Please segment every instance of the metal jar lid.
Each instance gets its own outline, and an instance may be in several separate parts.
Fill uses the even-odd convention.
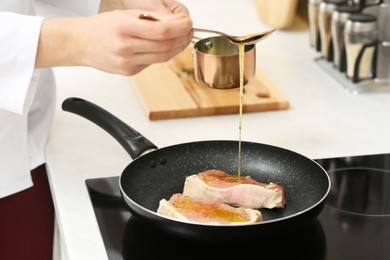
[[[355,5],[350,5],[344,4],[336,7],[332,15],[332,19],[340,23],[345,23],[352,14],[356,14],[360,13],[360,9],[359,7]]]
[[[353,0],[353,2],[355,5],[359,5],[360,7],[361,8],[362,8],[373,5],[378,5],[384,2],[382,1],[384,0]]]
[[[318,5],[323,1],[321,0],[309,0],[309,4],[314,5]]]
[[[377,29],[377,18],[373,15],[361,13],[357,14],[350,15],[346,23],[345,31],[349,33],[354,33],[352,34],[359,33],[366,33],[375,32]]]
[[[323,0],[320,4],[320,12],[325,13],[331,15],[338,5],[346,4],[348,2],[345,0]]]

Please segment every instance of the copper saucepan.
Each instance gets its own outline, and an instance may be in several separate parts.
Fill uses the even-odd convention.
[[[194,31],[220,34],[221,36],[206,38],[202,39],[195,36],[193,41],[194,45],[194,75],[197,82],[204,86],[216,89],[235,89],[240,87],[239,49],[237,43],[243,43],[245,48],[244,57],[244,80],[243,85],[246,85],[255,75],[255,58],[256,60],[255,44],[259,41],[264,39],[275,30],[270,30],[265,32],[238,37],[232,36],[218,31],[205,29],[193,28]],[[146,13],[142,13],[138,18],[153,21],[158,21],[160,20]]]
[[[239,54],[239,50],[237,46],[229,41],[226,37],[219,36],[202,39],[194,43],[194,74],[196,81],[204,86],[216,89],[235,89],[240,87],[240,75]],[[256,51],[255,44],[250,45],[245,45],[244,60],[244,80],[243,84],[245,85],[255,76],[256,64]]]

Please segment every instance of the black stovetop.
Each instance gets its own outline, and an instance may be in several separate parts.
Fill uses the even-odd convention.
[[[257,259],[272,256],[276,259],[288,258],[299,259],[390,259],[390,153],[373,155],[323,159],[315,160],[328,171],[332,182],[331,190],[325,207],[317,218],[307,224],[298,231],[274,240],[229,241],[210,243],[199,241],[191,241],[155,230],[136,219],[132,217],[121,197],[118,176],[105,178],[87,179],[86,183],[109,259],[154,259],[158,258],[179,259],[209,259],[213,257],[232,259],[248,256]]]

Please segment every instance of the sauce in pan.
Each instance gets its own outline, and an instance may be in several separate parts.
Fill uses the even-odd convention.
[[[248,222],[247,214],[238,210],[227,205],[224,207],[220,207],[218,202],[208,201],[206,202],[190,198],[191,197],[180,197],[174,204],[176,210],[181,213],[186,214],[194,215],[198,218],[211,218],[223,222]]]

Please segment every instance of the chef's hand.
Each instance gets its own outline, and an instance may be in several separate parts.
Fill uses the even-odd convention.
[[[130,9],[135,9],[133,8],[147,10],[164,13],[168,13],[183,14],[187,16],[189,16],[189,12],[188,10],[184,5],[177,1],[173,0],[124,0],[125,6],[125,8]]]
[[[101,0],[100,12],[109,11],[116,9],[140,9],[149,11],[153,11],[163,13],[173,13],[177,14],[180,13],[189,16],[189,12],[186,6],[177,1],[173,0]]]
[[[159,12],[147,11],[161,21],[152,21],[139,19],[139,15],[146,10],[135,9],[133,10],[119,10],[101,13],[95,16],[83,18],[70,18],[46,19],[42,25],[36,60],[36,67],[75,66],[90,66],[103,71],[125,75],[134,75],[153,63],[159,63],[167,61],[182,51],[191,41],[193,33],[191,19],[182,13]],[[175,12],[175,5],[170,5],[171,10]],[[163,0],[162,3],[171,1]]]

